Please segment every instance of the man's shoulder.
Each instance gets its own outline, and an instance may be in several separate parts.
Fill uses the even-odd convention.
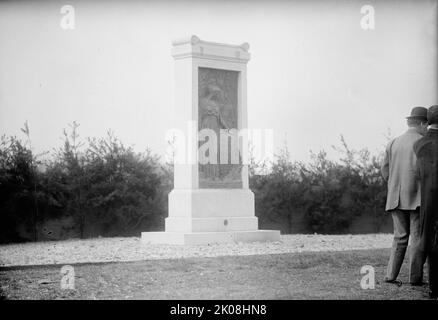
[[[401,139],[417,140],[423,137],[418,131],[412,128],[411,128],[399,136],[397,137]]]
[[[420,133],[411,131],[408,131],[392,140],[392,143],[401,147],[404,146],[412,147],[416,142],[423,138],[423,137]]]
[[[436,139],[432,139],[426,135],[414,143],[414,150],[417,155],[419,155],[420,154],[422,150],[430,148],[430,147],[435,148],[438,143],[438,142]]]
[[[396,137],[389,142],[388,147],[390,147],[392,145],[397,144],[395,145],[402,144],[400,145],[412,144],[412,145],[423,137],[422,135],[415,131],[416,132],[410,131],[408,131]]]
[[[386,150],[389,151],[391,150],[392,146],[397,140],[399,137],[395,137],[397,138],[393,138],[387,143]]]

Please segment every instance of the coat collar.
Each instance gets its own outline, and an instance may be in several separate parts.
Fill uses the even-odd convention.
[[[412,127],[410,127],[406,132],[406,133],[413,134],[420,134],[417,130],[416,128]]]
[[[438,130],[434,129],[428,129],[426,136],[429,137],[438,138]]]

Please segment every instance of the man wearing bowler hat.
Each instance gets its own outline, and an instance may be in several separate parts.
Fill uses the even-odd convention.
[[[420,238],[420,246],[425,252],[428,258],[429,272],[429,278],[430,298],[438,298],[438,105],[434,105],[428,109],[428,122],[430,126],[428,131],[425,136],[415,143],[414,150],[417,157],[418,172],[421,180],[421,204],[420,223],[421,227]]]
[[[388,185],[388,189],[386,206],[386,210],[392,214],[394,230],[394,238],[389,260],[385,282],[401,285],[401,281],[397,280],[398,275],[403,262],[410,238],[409,267],[409,282],[413,285],[423,285],[423,275],[424,253],[419,247],[420,231],[420,219],[419,208],[421,203],[420,184],[416,165],[417,159],[413,148],[415,143],[426,133],[427,127],[427,109],[422,107],[416,107],[412,109],[411,114],[407,119],[407,123],[409,128],[405,133],[391,141],[386,148],[385,157],[381,169],[382,174]]]

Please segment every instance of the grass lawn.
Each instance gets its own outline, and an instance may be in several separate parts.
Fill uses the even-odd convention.
[[[382,282],[389,254],[389,249],[334,252],[316,252],[245,256],[232,256],[209,258],[196,258],[89,264],[74,265],[75,273],[75,290],[60,290],[61,271],[61,266],[43,266],[12,268],[0,268],[0,294],[7,299],[427,299],[427,287],[414,288],[407,284],[407,269],[406,260],[399,278],[404,284],[400,287]],[[375,269],[375,289],[363,290],[360,285],[361,277],[360,270],[363,265],[372,265]]]

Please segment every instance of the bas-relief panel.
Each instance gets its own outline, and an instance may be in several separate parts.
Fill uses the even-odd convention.
[[[238,149],[232,147],[231,141],[228,141],[228,150],[222,150],[220,140],[221,135],[219,130],[225,130],[238,129],[238,82],[239,72],[235,71],[214,69],[210,68],[199,68],[198,77],[198,95],[199,100],[198,123],[199,130],[206,129],[210,129],[215,133],[217,138],[216,145],[217,150],[216,157],[208,150],[201,156],[212,156],[208,159],[216,158],[216,163],[207,163],[198,165],[199,171],[199,188],[242,188],[242,182],[241,169],[242,171],[241,158]],[[220,153],[228,151],[228,158],[226,163],[220,163],[221,158]],[[200,146],[209,140],[207,136],[204,141],[199,142]],[[236,155],[233,163],[232,158],[232,152]]]

